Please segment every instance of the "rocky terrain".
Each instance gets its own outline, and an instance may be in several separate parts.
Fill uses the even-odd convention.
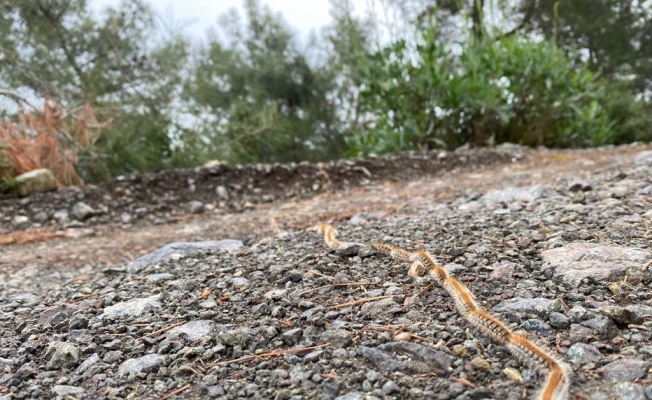
[[[368,183],[327,173],[333,187],[320,189],[327,181],[319,166],[295,166],[314,173],[294,186],[313,190],[309,183],[320,175],[319,189],[338,193],[286,207],[278,193],[262,214],[250,197],[222,184],[239,205],[221,212],[217,184],[191,186],[184,176],[178,196],[165,202],[171,209],[143,213],[150,224],[163,215],[189,214],[192,200],[205,206],[196,218],[212,219],[224,229],[220,235],[196,234],[198,241],[169,240],[130,262],[99,263],[86,258],[80,263],[21,262],[43,246],[67,245],[75,252],[91,252],[84,239],[58,238],[38,245],[9,244],[0,250],[13,256],[0,264],[0,369],[0,399],[71,398],[366,399],[530,399],[543,378],[514,359],[508,351],[472,331],[444,292],[432,284],[430,277],[414,278],[407,275],[408,266],[381,257],[366,247],[343,253],[328,250],[319,234],[302,229],[318,222],[332,222],[344,241],[367,243],[381,241],[410,250],[425,248],[473,292],[481,305],[513,328],[528,332],[572,367],[574,374],[570,398],[652,400],[652,232],[652,153],[648,147],[631,147],[550,153],[509,150],[496,157],[505,164],[472,171],[452,162],[449,169],[419,177],[416,162],[395,163],[398,183],[383,184],[381,173],[366,166]],[[147,198],[166,199],[167,188],[154,197],[142,194],[152,178],[129,178],[134,190],[126,183],[106,183],[105,189],[87,188],[74,195],[55,193],[2,201],[3,227],[10,234],[34,226],[36,213],[47,213],[42,226],[63,229],[53,214],[83,201],[96,212],[101,207],[91,199],[103,199],[108,211],[79,220],[88,227],[122,223],[121,214],[137,214],[132,207]],[[279,221],[274,234],[241,237],[239,227],[247,216],[271,215]],[[194,220],[181,218],[175,225],[151,225],[156,229],[171,229],[170,237]],[[245,183],[240,185],[260,197],[276,188]],[[446,153],[420,158],[426,164],[463,156]],[[129,190],[129,205],[121,206],[113,186]],[[144,231],[135,229],[128,240],[138,241]]]

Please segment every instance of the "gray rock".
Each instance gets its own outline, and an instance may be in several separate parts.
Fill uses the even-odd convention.
[[[49,215],[45,212],[43,211],[41,211],[37,213],[31,218],[36,222],[43,223],[47,221],[49,219]]]
[[[596,337],[592,329],[578,324],[571,324],[569,338],[570,343],[576,343],[580,342],[583,343],[587,343],[592,340]]]
[[[634,161],[635,166],[637,167],[652,166],[652,151],[641,151],[636,157]]]
[[[225,330],[218,333],[218,336],[222,344],[229,346],[235,346],[246,347],[253,339],[255,333],[252,329],[245,327],[237,327],[239,328]]]
[[[602,357],[602,355],[597,347],[589,344],[581,343],[575,343],[568,349],[566,353],[566,357],[571,363],[576,364],[586,364],[599,361]]]
[[[569,314],[570,322],[573,323],[578,323],[586,319],[586,318],[588,314],[586,308],[585,308],[581,306],[574,306],[569,310]]]
[[[44,357],[48,361],[45,367],[48,370],[54,370],[66,367],[67,368],[77,366],[79,359],[79,351],[77,347],[71,343],[56,341],[49,344]]]
[[[83,388],[75,386],[65,385],[53,385],[52,392],[56,395],[60,397],[66,398],[73,397],[73,398],[78,397],[84,395],[85,391]]]
[[[169,331],[167,337],[171,339],[181,336],[185,336],[188,341],[195,341],[209,339],[216,324],[210,320],[197,320],[195,321],[191,321],[183,325],[174,328]]]
[[[540,334],[550,334],[553,330],[550,325],[543,321],[539,319],[528,319],[521,325],[521,329],[525,331]]]
[[[648,369],[652,366],[652,362],[648,360],[644,360],[633,358],[627,358],[623,359],[617,360],[606,365],[603,368],[605,372],[604,375],[605,379],[621,382],[626,381],[631,382],[644,377],[647,373]]]
[[[642,386],[638,384],[629,382],[620,382],[610,387],[610,391],[614,396],[613,398],[620,400],[648,400],[652,398],[652,397],[647,397]]]
[[[612,305],[605,306],[600,308],[600,312],[619,323],[628,324],[641,324],[645,317],[652,316],[652,307],[640,304],[631,304],[624,307],[620,306]]]
[[[585,181],[581,180],[575,180],[570,183],[569,187],[569,191],[573,192],[588,191],[592,190],[593,188],[591,184]]]
[[[329,343],[335,348],[344,348],[349,346],[352,342],[353,337],[353,333],[343,329],[330,329],[325,331],[321,334],[320,339],[323,343]]]
[[[319,361],[324,353],[324,351],[322,350],[316,350],[309,353],[304,356],[304,362],[315,362]]]
[[[17,226],[29,223],[30,221],[29,217],[22,215],[15,215],[12,221],[13,225]]]
[[[57,186],[53,174],[49,169],[37,169],[19,175],[15,177],[16,191],[21,196],[26,196],[33,193],[44,192],[57,189]]]
[[[359,252],[363,247],[363,245],[355,243],[348,243],[344,242],[343,244],[342,242],[342,247],[338,250],[338,254],[343,257],[352,257],[357,256]]]
[[[545,317],[554,311],[558,311],[561,307],[560,303],[549,299],[543,298],[533,298],[529,299],[519,298],[514,298],[500,303],[493,308],[494,311],[499,312],[533,313]]]
[[[194,200],[190,204],[190,212],[193,214],[199,214],[204,212],[205,210],[205,205],[203,202]]]
[[[370,318],[375,318],[394,307],[399,305],[395,302],[393,297],[387,298],[371,302],[364,303],[361,307],[361,313],[366,316]]]
[[[417,343],[405,342],[389,342],[381,345],[374,348],[365,346],[359,346],[357,350],[358,354],[366,358],[372,362],[380,372],[386,374],[396,372],[407,374],[434,373],[441,376],[447,375],[450,364],[450,357],[445,353]]]
[[[281,289],[274,289],[270,291],[269,291],[264,294],[264,297],[271,300],[279,300],[283,298],[287,295],[287,290]]]
[[[619,332],[619,330],[611,319],[606,317],[598,317],[587,320],[581,323],[581,325],[590,329],[598,336],[603,340],[610,340],[617,336]]]
[[[231,281],[234,289],[239,289],[237,290],[243,289],[249,286],[249,280],[245,278],[241,277],[234,277]]]
[[[69,214],[67,210],[58,210],[53,214],[53,218],[59,222],[65,222],[69,220]]]
[[[118,368],[118,375],[123,376],[127,374],[134,375],[143,372],[148,373],[157,370],[160,366],[164,364],[164,357],[157,354],[148,354],[141,357],[129,359],[120,364]]]
[[[357,393],[349,393],[342,395],[335,398],[335,400],[365,400],[365,396],[363,394]]]
[[[187,242],[176,242],[168,244],[150,253],[140,257],[129,264],[128,267],[131,271],[138,271],[148,266],[163,263],[171,260],[174,254],[178,254],[184,256],[191,256],[204,251],[223,252],[231,252],[243,247],[243,243],[238,240],[225,239],[227,240],[213,241]]]
[[[285,342],[290,345],[296,345],[300,340],[303,334],[303,330],[300,328],[295,328],[285,332],[281,335],[281,339]]]
[[[543,263],[542,270],[553,268],[555,276],[574,286],[578,286],[584,278],[590,277],[599,281],[610,281],[618,278],[629,268],[639,269],[652,257],[652,253],[642,249],[607,244],[597,243],[574,242],[563,246],[542,252]]]
[[[138,298],[123,302],[110,306],[104,308],[103,314],[100,315],[101,318],[107,318],[112,319],[126,317],[136,317],[141,315],[145,310],[153,307],[160,308],[161,306],[159,299],[161,295],[160,294],[144,298]]]
[[[532,202],[542,197],[546,197],[550,191],[542,185],[537,185],[530,187],[511,187],[500,190],[491,190],[484,195],[480,200],[483,204],[490,206],[500,203],[511,203],[516,201],[527,202],[525,203]]]
[[[225,186],[220,185],[218,186],[217,186],[215,191],[219,199],[226,201],[227,201],[231,198],[230,197],[229,193]]]
[[[80,221],[83,221],[93,216],[97,213],[94,209],[87,204],[83,202],[79,202],[74,205],[72,209],[72,214],[74,218]]]
[[[558,312],[554,312],[550,314],[549,318],[550,324],[554,327],[559,329],[563,329],[569,326],[570,322],[570,318],[563,314]]]
[[[90,356],[77,368],[76,373],[79,375],[84,373],[85,372],[92,366],[99,362],[100,362],[100,358],[98,354],[94,353]]]
[[[383,385],[381,390],[382,390],[384,395],[388,396],[399,393],[401,391],[400,390],[397,384],[390,380]]]

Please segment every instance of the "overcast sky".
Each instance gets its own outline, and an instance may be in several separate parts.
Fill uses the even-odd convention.
[[[150,0],[149,3],[154,5],[155,11],[164,18],[170,9],[175,21],[195,21],[184,31],[197,38],[204,38],[209,27],[215,24],[219,16],[223,14],[232,7],[236,7],[242,16],[242,0]],[[305,38],[313,30],[317,30],[330,21],[330,5],[328,0],[263,0],[262,4],[268,4],[273,11],[282,13],[289,26],[296,30],[301,38]],[[114,6],[119,4],[121,0],[89,0],[88,4],[97,12],[110,5]],[[363,15],[369,8],[370,0],[351,0],[357,14]]]

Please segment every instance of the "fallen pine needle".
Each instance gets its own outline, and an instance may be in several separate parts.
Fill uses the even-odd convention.
[[[461,383],[463,385],[468,387],[472,389],[474,389],[477,387],[474,384],[463,378],[451,377],[450,379],[455,382]]]
[[[186,385],[167,394],[160,398],[160,400],[166,400],[177,394],[178,394],[186,390],[191,386],[190,384],[186,384]]]
[[[348,282],[346,283],[342,283],[332,284],[321,286],[316,288],[308,289],[303,291],[298,294],[300,296],[304,294],[320,290],[320,289],[333,287],[346,286],[368,285],[373,283],[365,282]]]
[[[334,309],[341,308],[362,303],[380,300],[393,297],[392,295],[387,295],[385,296],[381,296],[369,298],[365,298],[352,301],[335,305],[331,306],[330,309]]]
[[[642,268],[642,270],[647,270],[652,264],[652,259],[650,259]]]
[[[317,349],[329,346],[330,342],[322,345],[300,348],[283,350],[279,350],[266,353],[251,355],[231,360],[221,362],[216,364],[213,369],[219,367],[217,366],[235,363],[261,358],[271,357],[280,355],[293,354]]]
[[[186,323],[186,321],[182,321],[166,327],[137,338],[137,340],[147,337],[149,337],[166,331],[178,326],[182,325]]]

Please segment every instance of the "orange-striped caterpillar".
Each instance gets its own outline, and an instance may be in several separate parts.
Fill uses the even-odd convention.
[[[447,272],[442,266],[438,264],[430,254],[423,250],[411,253],[403,249],[380,243],[373,243],[372,246],[380,253],[399,261],[419,263],[426,269],[430,271],[431,276],[453,299],[458,312],[478,331],[496,342],[505,346],[520,361],[538,371],[547,370],[547,377],[544,384],[536,395],[537,400],[564,400],[568,398],[568,391],[572,374],[570,367],[552,355],[547,350],[527,339],[524,334],[512,331],[498,319],[481,309],[470,290]],[[329,248],[336,250],[342,248],[342,243],[335,238],[336,230],[327,224],[320,224],[315,228],[319,233],[324,235],[324,240]]]

